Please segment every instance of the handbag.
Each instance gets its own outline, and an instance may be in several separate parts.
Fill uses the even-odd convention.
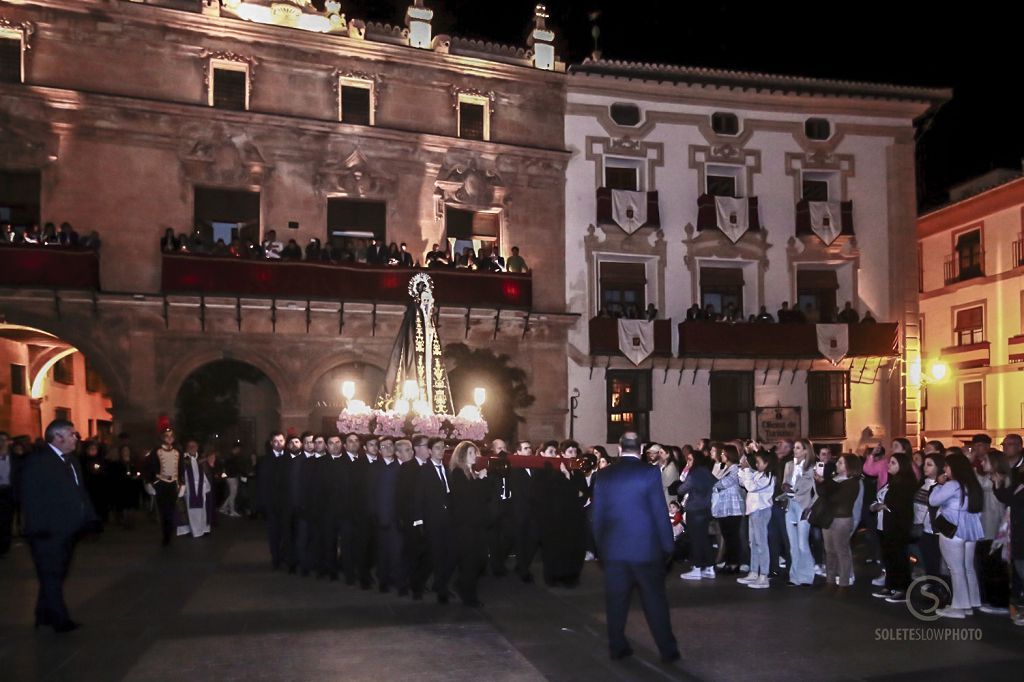
[[[824,498],[818,497],[810,507],[802,513],[802,519],[807,520],[812,526],[827,530],[831,525],[834,517],[832,511],[829,507]]]
[[[931,524],[933,529],[949,539],[953,539],[956,535],[957,525],[951,522],[938,512],[938,507],[929,506],[929,513],[931,517]]]

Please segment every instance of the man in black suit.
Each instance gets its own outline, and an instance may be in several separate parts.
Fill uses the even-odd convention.
[[[515,528],[516,563],[515,572],[525,584],[534,582],[530,567],[540,545],[540,528],[538,517],[539,507],[535,499],[540,487],[534,479],[534,471],[525,467],[512,469],[509,481]],[[514,456],[533,456],[530,441],[520,439]]]
[[[319,461],[319,494],[324,498],[320,508],[322,517],[321,523],[324,530],[324,544],[323,565],[320,569],[326,573],[330,581],[335,582],[339,580],[339,547],[341,543],[346,504],[345,498],[346,490],[345,476],[347,472],[347,458],[340,435],[332,435],[327,440],[327,456]]]
[[[259,504],[266,517],[268,543],[274,571],[280,569],[283,565],[285,557],[285,549],[283,541],[285,534],[284,526],[287,516],[287,506],[286,469],[288,461],[285,449],[285,437],[283,432],[276,431],[271,434],[268,450],[259,463],[256,476],[258,489]]]
[[[633,654],[625,635],[625,628],[633,587],[639,589],[645,615],[664,662],[670,663],[679,659],[678,645],[672,632],[667,597],[665,589],[666,560],[673,552],[673,535],[666,510],[660,470],[641,462],[639,436],[633,432],[626,432],[620,439],[620,461],[596,475],[592,502],[594,534],[605,572],[606,607],[610,654],[614,660]]]
[[[79,627],[70,617],[63,597],[63,585],[68,573],[76,541],[85,528],[98,520],[83,484],[82,473],[73,454],[79,440],[71,421],[53,420],[45,430],[46,444],[29,455],[19,473],[19,492],[23,515],[24,535],[28,539],[40,586],[36,608],[36,627],[50,625],[59,633],[69,632]]]
[[[290,436],[287,440],[287,452],[282,469],[284,473],[285,503],[285,515],[282,527],[283,531],[282,543],[283,547],[282,558],[287,565],[289,574],[296,574],[300,562],[301,552],[305,539],[302,535],[300,521],[303,508],[303,468],[306,459],[302,451],[302,440],[297,436]]]
[[[499,459],[496,464],[489,466],[488,477],[492,487],[490,502],[493,514],[493,523],[487,528],[487,541],[490,560],[490,569],[493,576],[500,577],[507,574],[506,560],[515,545],[515,518],[511,490],[511,467],[508,461],[509,456],[506,443],[503,439],[493,439],[491,446],[491,456]]]
[[[388,259],[388,251],[386,246],[381,242],[376,239],[371,239],[371,242],[366,251],[366,255],[367,263],[373,265],[383,265],[387,263]]]
[[[424,466],[420,468],[416,491],[414,528],[422,528],[427,541],[431,565],[434,575],[433,588],[439,604],[447,604],[449,600],[448,586],[456,563],[454,529],[450,518],[451,490],[444,463],[445,443],[442,438],[431,438],[428,442],[430,458]]]
[[[404,596],[411,590],[413,600],[421,600],[425,584],[430,571],[426,544],[421,527],[413,525],[416,519],[414,501],[421,470],[430,458],[427,444],[429,440],[426,436],[418,435],[410,441],[400,441],[395,445],[398,456],[402,462],[398,477],[395,505],[396,518],[402,538],[402,554],[400,563],[401,569],[397,584],[399,596]]]
[[[344,455],[342,459],[345,470],[343,475],[342,514],[340,539],[341,543],[341,558],[346,585],[354,585],[358,578],[361,589],[370,589],[371,583],[367,543],[369,538],[368,528],[369,522],[366,492],[368,461],[362,453],[362,444],[358,434],[351,433],[346,435],[344,442]]]

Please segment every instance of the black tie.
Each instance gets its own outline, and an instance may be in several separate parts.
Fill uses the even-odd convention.
[[[446,493],[450,493],[450,491],[447,480],[445,474],[443,470],[443,466],[439,464],[435,464],[439,476],[443,482],[446,489]]]
[[[68,455],[62,455],[61,459],[65,465],[68,470],[72,478],[75,483],[76,487],[79,485],[79,480],[75,469]]]

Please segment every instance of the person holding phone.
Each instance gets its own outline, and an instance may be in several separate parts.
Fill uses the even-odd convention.
[[[825,548],[826,570],[826,587],[830,590],[835,589],[837,596],[845,596],[848,590],[852,573],[852,557],[850,538],[854,524],[854,505],[860,491],[860,481],[862,470],[861,458],[851,453],[846,453],[836,460],[836,475],[830,479],[822,475],[825,471],[824,467],[816,468],[814,476],[817,491],[827,508],[828,526],[823,529]]]
[[[769,587],[769,566],[768,526],[771,515],[772,499],[774,488],[774,477],[773,472],[775,464],[774,454],[769,451],[758,451],[754,458],[755,468],[751,468],[746,456],[740,460],[739,478],[740,484],[746,491],[746,509],[749,526],[750,550],[750,569],[747,576],[737,579],[739,583],[744,584],[753,589],[765,589]]]
[[[913,502],[918,483],[913,471],[912,459],[908,453],[900,452],[892,455],[889,460],[887,484],[880,492],[880,501],[871,506],[879,515],[883,561],[885,566],[886,584],[871,596],[884,599],[890,603],[904,602],[911,579],[908,549],[913,521]]]
[[[937,609],[936,613],[943,617],[962,619],[973,614],[973,609],[981,606],[979,587],[974,562],[976,542],[984,537],[981,521],[981,512],[983,508],[983,490],[975,475],[971,463],[959,447],[947,449],[944,471],[929,494],[929,505],[939,508],[932,525],[940,532],[939,543],[942,556],[949,568],[952,583],[953,599],[950,607]]]
[[[803,512],[811,506],[814,496],[814,478],[815,464],[813,454],[813,447],[807,439],[800,439],[793,444],[793,459],[786,463],[783,478],[782,493],[788,500],[785,519],[790,548],[789,584],[796,586],[813,584],[815,575],[814,560],[810,546],[810,522],[803,518]],[[824,464],[820,470],[824,474]]]

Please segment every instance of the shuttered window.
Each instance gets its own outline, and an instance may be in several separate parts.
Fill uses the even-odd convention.
[[[807,378],[808,398],[809,438],[841,439],[846,437],[846,411],[850,406],[850,389],[849,374],[845,372],[809,372]]]
[[[22,41],[20,36],[12,36],[0,35],[0,83],[22,83]]]
[[[216,108],[239,111],[247,111],[247,84],[248,76],[247,71],[213,67],[212,96],[212,106]]]
[[[744,439],[751,438],[751,413],[754,407],[753,372],[711,372],[710,391],[711,414],[710,437],[715,440]]]
[[[984,313],[982,305],[956,310],[954,330],[957,346],[970,345],[984,341]]]
[[[366,86],[353,84],[342,84],[339,91],[340,101],[340,120],[345,123],[360,125],[373,125],[371,110],[372,94],[371,88],[368,83]]]

